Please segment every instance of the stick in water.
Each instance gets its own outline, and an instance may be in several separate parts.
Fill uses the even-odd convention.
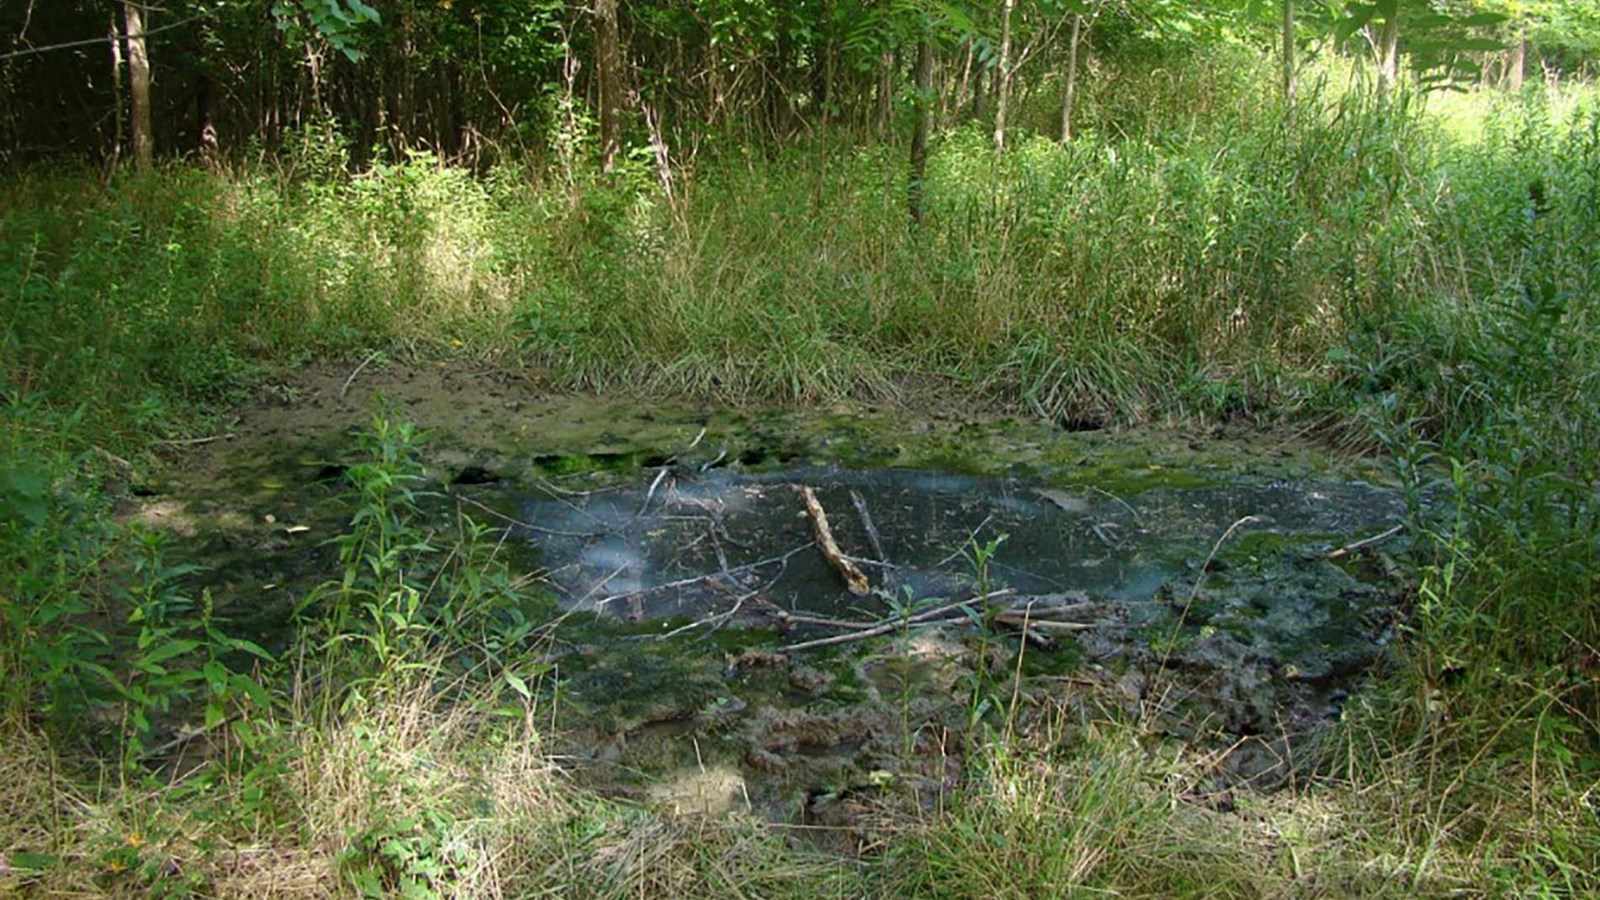
[[[811,486],[797,486],[806,509],[817,544],[830,566],[837,572],[852,594],[859,596],[869,593],[870,585],[866,576],[858,567],[843,556],[832,534],[826,515]]]

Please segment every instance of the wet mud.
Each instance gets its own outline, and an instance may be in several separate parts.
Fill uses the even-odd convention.
[[[338,572],[335,538],[350,516],[346,472],[360,459],[355,437],[380,406],[432,433],[421,451],[440,531],[465,514],[496,530],[503,560],[549,616],[564,615],[541,684],[564,750],[596,787],[683,811],[751,810],[778,820],[849,827],[886,794],[934,805],[960,782],[963,756],[987,730],[1125,717],[1145,724],[1152,739],[1218,748],[1215,786],[1276,783],[1387,648],[1404,598],[1405,576],[1385,556],[1404,536],[1343,551],[1398,524],[1404,508],[1377,461],[1339,458],[1291,435],[1224,429],[1072,432],[963,403],[911,398],[900,408],[738,410],[547,393],[514,372],[374,363],[312,370],[266,390],[213,441],[183,450],[128,506],[125,517],[168,532],[175,552],[199,564],[230,628],[274,646],[286,646],[296,601]],[[869,590],[852,593],[817,545],[815,528],[796,492],[813,489],[841,552],[868,577]],[[1027,616],[1050,607],[1072,610],[1069,622],[1037,627]]]

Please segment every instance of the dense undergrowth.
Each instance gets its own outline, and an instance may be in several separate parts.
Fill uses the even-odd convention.
[[[996,159],[978,131],[946,134],[931,160],[925,225],[908,227],[899,148],[825,144],[716,159],[662,181],[646,162],[613,173],[450,170],[423,153],[350,174],[336,133],[311,129],[293,154],[219,175],[175,166],[149,176],[24,170],[0,183],[0,318],[4,319],[0,444],[0,887],[145,893],[507,895],[1048,895],[1078,888],[1140,894],[1584,892],[1600,887],[1600,827],[1593,804],[1600,668],[1595,585],[1600,356],[1600,104],[1583,92],[1420,101],[1313,95],[1293,132],[1241,90],[1216,100],[1200,75],[1164,109],[1063,147],[1036,138]],[[1340,729],[1295,789],[1216,813],[1179,800],[1189,760],[1147,753],[1135,724],[1097,723],[1067,752],[1058,731],[997,741],[948,815],[889,825],[882,853],[849,860],[809,853],[751,822],[684,821],[574,791],[543,753],[534,648],[546,632],[467,522],[454,523],[447,554],[415,519],[406,428],[380,421],[337,578],[309,600],[300,652],[284,659],[222,634],[154,536],[110,523],[107,500],[158,462],[162,440],[181,439],[266,376],[310,358],[374,350],[496,359],[566,388],[639,389],[738,403],[893,397],[908,382],[929,382],[1076,426],[1243,416],[1306,421],[1393,456],[1412,500],[1420,576],[1408,638],[1386,676],[1350,704]],[[181,776],[150,769],[161,720],[179,718],[212,728],[213,762]]]

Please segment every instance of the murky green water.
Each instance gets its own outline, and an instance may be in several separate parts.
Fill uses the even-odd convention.
[[[1227,767],[1249,777],[1278,768],[1285,746],[1335,716],[1344,696],[1386,650],[1402,592],[1393,567],[1375,552],[1330,556],[1330,551],[1390,529],[1404,512],[1396,492],[1373,482],[1381,467],[1340,461],[1281,436],[1160,432],[1066,434],[1035,422],[832,412],[711,413],[569,397],[519,408],[514,428],[490,402],[468,416],[448,391],[400,404],[437,435],[423,450],[441,528],[462,510],[504,532],[503,559],[560,607],[599,614],[569,620],[552,646],[546,683],[572,756],[594,761],[585,771],[612,787],[679,768],[726,773],[774,817],[799,819],[817,785],[866,784],[887,771],[940,784],[950,736],[964,733],[1020,671],[1020,697],[1038,709],[1080,705],[1085,715],[1125,714],[1184,741],[1219,734],[1238,744]],[[253,637],[287,639],[290,609],[310,586],[338,575],[331,544],[351,512],[341,472],[359,457],[351,429],[366,413],[346,403],[335,416],[314,404],[183,471],[138,514],[177,533],[178,552],[207,566],[220,613]],[[784,620],[787,613],[866,623],[1003,588],[1014,602],[1065,597],[1095,610],[1083,630],[1026,643],[1016,629],[967,617],[816,650],[774,652],[835,630]],[[840,549],[869,577],[872,591],[852,595],[818,549],[796,486],[814,488]]]
[[[1231,559],[1237,546],[1257,547],[1267,559],[1296,551],[1312,556],[1391,526],[1404,511],[1395,493],[1366,484],[1311,477],[1297,481],[1219,475],[1207,486],[1155,486],[1118,495],[1088,483],[1061,487],[1036,479],[977,476],[898,468],[859,469],[832,466],[746,471],[725,468],[648,470],[629,483],[585,494],[539,489],[519,504],[522,537],[539,547],[555,592],[568,607],[603,610],[632,619],[702,617],[727,607],[729,595],[753,591],[783,608],[839,616],[861,606],[813,545],[812,531],[794,486],[814,487],[842,551],[860,565],[879,590],[919,597],[954,596],[965,590],[1008,588],[1025,595],[1074,591],[1133,604],[1150,601],[1165,584],[1192,578],[1225,533],[1233,532],[1218,552]],[[985,572],[978,572],[979,557],[993,544]],[[1256,559],[1264,578],[1269,564]]]

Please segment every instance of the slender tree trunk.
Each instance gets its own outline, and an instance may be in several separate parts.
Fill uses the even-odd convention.
[[[825,123],[833,121],[833,108],[835,101],[835,84],[837,68],[837,51],[835,43],[830,34],[826,47],[824,59],[823,84],[821,94],[821,105],[822,119]]]
[[[613,169],[620,150],[619,113],[621,102],[621,62],[618,21],[618,0],[596,0],[597,29],[596,36],[596,70],[602,153],[602,171],[609,172]]]
[[[1066,79],[1063,95],[1061,114],[1061,141],[1064,145],[1073,139],[1073,116],[1079,64],[1079,54],[1084,20],[1082,14],[1074,14],[1069,40]]]
[[[1296,21],[1295,0],[1283,0],[1282,15],[1282,68],[1283,90],[1286,126],[1292,128],[1295,123],[1297,94],[1295,41]]]
[[[931,39],[925,34],[919,43],[915,75],[914,126],[910,151],[910,163],[911,167],[908,194],[909,213],[914,226],[921,226],[924,216],[924,188],[929,130],[930,111],[933,89],[932,81],[934,61]]]
[[[153,161],[153,143],[151,121],[150,92],[151,84],[143,11],[138,0],[124,0],[124,25],[127,43],[127,61],[129,76],[131,143],[137,169],[142,171],[150,169]]]
[[[973,78],[973,94],[970,114],[972,119],[979,120],[985,115],[987,94],[986,83],[986,67],[980,64],[976,68]]]
[[[1395,10],[1384,22],[1380,32],[1377,49],[1378,59],[1377,85],[1380,96],[1386,96],[1398,78],[1398,57],[1399,11],[1397,3]]]
[[[996,75],[997,87],[996,118],[994,132],[994,146],[997,154],[1004,149],[1010,77],[1011,19],[1017,0],[1004,0],[1002,19],[1002,38]]]
[[[1512,92],[1520,92],[1523,86],[1525,75],[1527,42],[1525,34],[1518,33],[1507,53],[1505,84],[1507,89]]]
[[[956,108],[954,117],[959,117],[961,113],[961,108],[968,105],[968,96],[970,89],[974,58],[973,42],[969,39],[963,42],[963,61],[961,77],[954,100],[954,104]]]
[[[112,12],[109,33],[113,67],[112,72],[114,123],[114,130],[110,156],[113,161],[120,158],[122,151],[122,142],[124,131],[124,105],[122,72],[124,61],[122,30],[118,25],[115,12]]]
[[[892,113],[893,78],[895,63],[895,55],[892,51],[884,54],[881,60],[876,96],[876,130],[881,137],[888,134]]]

